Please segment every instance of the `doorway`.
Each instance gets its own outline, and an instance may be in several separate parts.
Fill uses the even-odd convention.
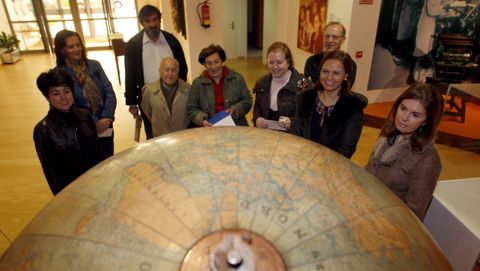
[[[136,5],[134,0],[2,0],[6,11],[9,22],[13,31],[20,40],[20,49],[23,51],[36,51],[53,52],[53,39],[58,31],[65,29],[75,31],[80,34],[85,43],[86,48],[105,49],[110,45],[110,35],[121,29],[123,33],[124,38],[129,38],[138,32],[138,28],[130,26],[137,25],[136,12]]]
[[[223,46],[227,54],[227,58],[234,58],[257,57],[262,55],[263,39],[264,0],[223,0],[224,28],[223,34],[224,34]]]
[[[252,0],[248,0],[248,15],[247,13],[248,20],[247,45],[248,48],[247,53],[247,57],[255,57],[262,56],[263,40],[263,26],[264,0],[260,0],[256,1]]]

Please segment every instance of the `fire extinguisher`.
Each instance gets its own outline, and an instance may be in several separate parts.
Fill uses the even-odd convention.
[[[209,6],[208,0],[207,0],[203,2],[202,2],[197,5],[197,12],[200,20],[201,26],[205,28],[209,28],[211,26]]]

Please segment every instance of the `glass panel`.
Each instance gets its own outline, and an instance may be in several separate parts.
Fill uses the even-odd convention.
[[[106,15],[104,12],[102,0],[77,0],[80,16],[80,18],[86,45],[87,48],[94,47],[108,46],[108,32],[106,24]]]
[[[127,41],[131,38],[136,34],[138,33],[138,27],[133,27],[134,25],[136,26],[137,24],[137,20],[134,16],[134,18],[120,18],[114,19],[114,29],[118,32],[122,33],[123,35],[124,40]]]
[[[75,31],[75,27],[73,21],[49,21],[48,24],[52,38],[54,38],[56,34],[60,31],[64,29]]]
[[[5,2],[7,9],[8,14],[9,14],[14,31],[20,41],[19,47],[22,51],[44,49],[43,43],[38,25],[36,19],[34,8],[31,0],[6,0]]]
[[[135,3],[133,0],[111,0],[112,8],[112,13],[113,17],[135,17],[137,16],[136,12]]]
[[[44,0],[43,3],[47,18],[48,21],[55,20],[72,20],[73,18],[70,9],[69,1],[67,0]]]
[[[5,2],[12,22],[17,21],[29,21],[36,20],[32,2],[29,0],[7,0]]]
[[[13,27],[18,39],[20,40],[20,50],[24,51],[27,50],[43,50],[44,48],[42,38],[36,22],[29,23],[12,23]]]
[[[79,18],[74,18],[71,11],[69,0],[42,0],[38,3],[44,4],[42,11],[39,5],[32,5],[38,0],[5,0],[14,30],[20,40],[20,48],[23,50],[41,50],[45,48],[43,44],[42,34],[48,35],[39,29],[36,14],[45,19],[50,34],[53,39],[60,30],[67,29],[79,32],[75,27],[74,20],[80,20],[87,48],[96,47],[107,47],[109,44],[109,31],[115,30],[123,34],[124,40],[128,40],[138,32],[138,27],[131,27],[137,24],[135,0],[76,0],[79,12]],[[104,13],[103,1],[110,1],[111,11]],[[107,25],[110,19],[113,25]],[[43,10],[45,11],[45,15],[43,16]]]
[[[113,21],[115,32],[119,32],[122,33],[125,41],[129,40],[132,37],[138,32],[138,27],[132,27],[137,25],[137,17],[135,4],[135,0],[110,0],[111,2]]]
[[[106,17],[103,11],[103,5],[101,0],[78,0],[77,3],[78,3],[78,7],[81,19],[89,19],[94,18],[98,19],[99,18],[106,19]]]
[[[108,33],[106,25],[105,20],[82,20],[82,27],[85,39],[86,46],[87,48],[96,47],[109,46],[107,33]]]

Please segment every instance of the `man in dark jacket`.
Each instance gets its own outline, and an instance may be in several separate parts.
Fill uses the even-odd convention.
[[[129,107],[129,112],[135,117],[139,115],[139,109],[143,119],[147,139],[152,138],[153,136],[151,123],[143,113],[141,107],[142,93],[141,91],[144,85],[159,80],[158,68],[161,60],[165,57],[169,56],[175,58],[179,63],[179,78],[186,81],[188,69],[183,50],[180,43],[172,34],[160,29],[161,14],[157,7],[146,5],[140,11],[138,15],[138,20],[144,29],[129,40],[126,45],[125,52],[125,93],[126,103]]]
[[[318,82],[320,71],[320,66],[323,59],[326,54],[340,49],[344,41],[345,41],[346,31],[345,27],[339,22],[332,21],[327,24],[323,33],[324,37],[323,41],[323,50],[321,53],[310,56],[305,63],[304,72],[305,77],[310,77],[313,83]],[[352,74],[349,76],[348,80],[351,88],[354,84],[356,73],[356,64],[353,60]]]
[[[346,29],[340,22],[332,21],[327,24],[324,31],[324,39],[323,50],[321,53],[310,56],[307,60],[304,67],[304,76],[308,78],[309,76],[313,84],[319,80],[320,66],[325,55],[328,53],[339,50],[345,40],[346,33]],[[352,57],[352,71],[347,80],[349,84],[350,89],[352,88],[355,81],[356,76],[357,66],[355,62]],[[368,100],[363,94],[354,92],[354,95],[362,101],[363,103],[368,105]]]

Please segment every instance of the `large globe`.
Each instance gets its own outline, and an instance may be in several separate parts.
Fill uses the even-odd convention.
[[[217,127],[192,129],[162,136],[140,144],[105,161],[83,175],[65,189],[38,214],[16,239],[0,260],[0,270],[248,270],[365,270],[450,270],[449,264],[421,223],[400,200],[364,169],[326,148],[312,142],[286,133],[246,127]],[[227,269],[221,269],[224,255],[228,262]]]

